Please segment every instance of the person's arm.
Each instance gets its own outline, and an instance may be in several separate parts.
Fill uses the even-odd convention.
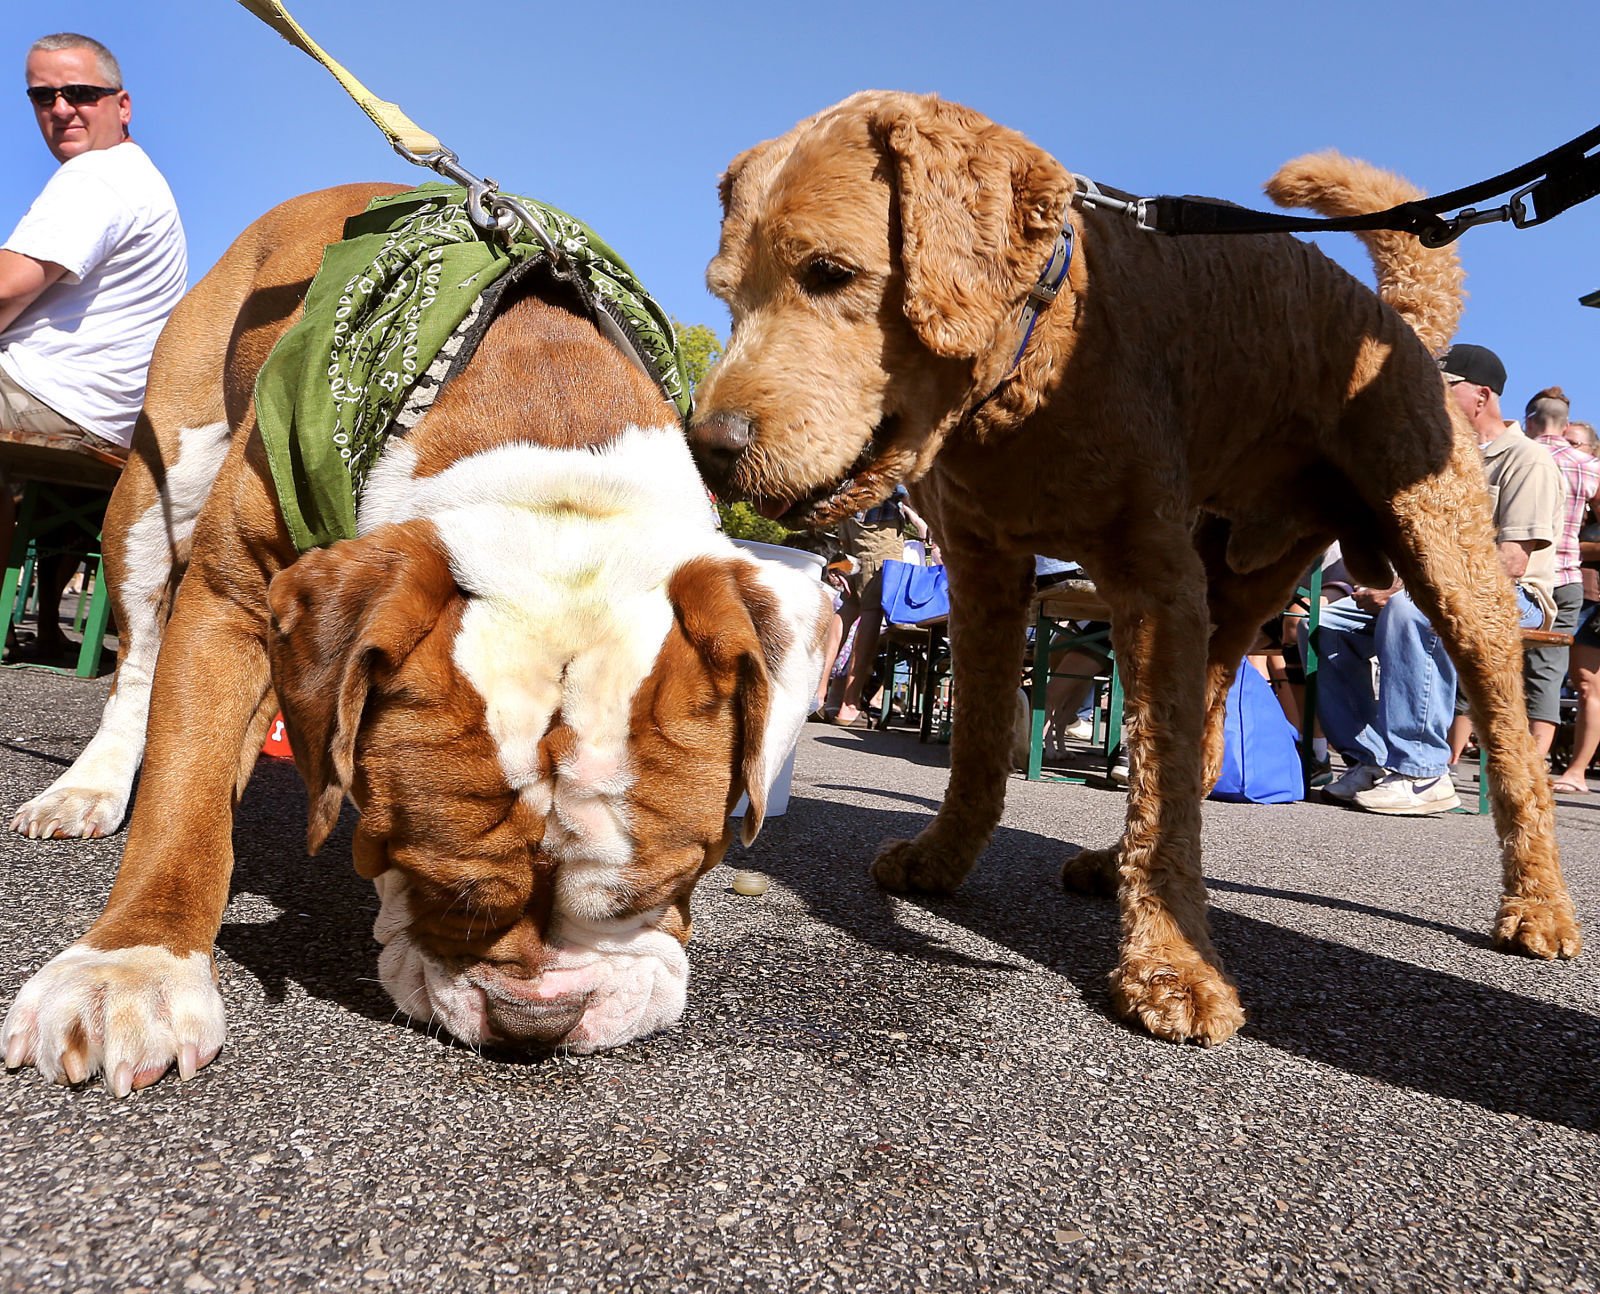
[[[1403,586],[1402,581],[1397,577],[1387,589],[1376,589],[1361,585],[1351,586],[1350,596],[1357,606],[1361,609],[1375,615],[1381,611],[1392,597],[1400,591]]]
[[[903,518],[910,524],[918,539],[927,542],[930,537],[930,530],[925,520],[912,508],[908,502],[902,501],[899,506]]]
[[[0,332],[6,328],[50,286],[66,273],[64,266],[48,261],[42,261],[8,250],[0,250]]]
[[[1514,580],[1520,579],[1527,571],[1530,555],[1534,550],[1548,545],[1534,540],[1506,540],[1499,542],[1497,546],[1501,562],[1508,575]]]
[[[1561,474],[1550,454],[1530,441],[1513,447],[1498,474],[1495,504],[1496,547],[1503,569],[1515,582],[1527,573],[1531,553],[1553,546],[1562,524],[1563,489]]]

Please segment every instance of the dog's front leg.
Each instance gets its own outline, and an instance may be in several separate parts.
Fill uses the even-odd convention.
[[[944,549],[951,596],[950,632],[954,705],[951,746],[951,774],[944,799],[934,821],[912,841],[892,841],[881,851],[871,867],[876,881],[890,890],[948,893],[960,885],[990,838],[1003,812],[1028,600],[1032,590],[1032,561],[1028,558],[1006,557],[946,539]]]
[[[1116,583],[1099,585],[1112,611],[1113,642],[1125,682],[1130,761],[1129,804],[1118,869],[1118,896],[1123,930],[1119,964],[1111,979],[1115,1006],[1159,1037],[1209,1045],[1225,1041],[1244,1023],[1236,989],[1224,974],[1210,940],[1200,860],[1202,769],[1206,700],[1208,617],[1201,566],[1183,534],[1172,536],[1177,542],[1156,546],[1146,562],[1129,552]]]
[[[8,1069],[31,1063],[53,1081],[81,1082],[100,1072],[116,1096],[153,1083],[174,1064],[185,1079],[214,1057],[225,1039],[224,1007],[213,974],[212,947],[227,899],[232,863],[232,810],[244,773],[241,752],[252,739],[260,747],[261,704],[269,688],[263,618],[218,587],[225,583],[197,565],[181,587],[155,673],[148,755],[121,865],[104,912],[82,939],[45,965],[24,986],[0,1030]]]

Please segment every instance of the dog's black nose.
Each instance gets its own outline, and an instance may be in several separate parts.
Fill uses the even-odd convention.
[[[690,427],[689,436],[691,448],[704,473],[720,482],[725,482],[751,440],[751,423],[747,417],[733,412],[718,412],[698,420]]]

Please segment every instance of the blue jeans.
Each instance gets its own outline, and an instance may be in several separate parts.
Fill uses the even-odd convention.
[[[1376,618],[1347,597],[1322,608],[1317,637],[1320,660],[1317,712],[1330,745],[1350,763],[1391,769],[1414,779],[1434,778],[1448,771],[1448,731],[1452,716],[1457,673],[1432,627],[1403,590],[1391,598]],[[1375,690],[1371,665],[1377,659],[1380,677]]]
[[[1438,776],[1448,771],[1448,729],[1454,713],[1457,672],[1433,628],[1402,589],[1375,618],[1346,597],[1321,609],[1318,634],[1320,665],[1317,713],[1331,746],[1349,762],[1391,769],[1416,780]],[[1520,587],[1516,591],[1521,626],[1539,627],[1543,612]],[[1370,662],[1378,660],[1379,676],[1375,692]]]

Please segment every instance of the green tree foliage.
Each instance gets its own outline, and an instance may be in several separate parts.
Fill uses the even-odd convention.
[[[692,385],[697,387],[724,350],[723,343],[712,329],[702,324],[685,324],[675,318],[673,322],[685,371]],[[718,499],[716,507],[724,531],[729,537],[775,544],[783,544],[793,533],[779,524],[763,517],[746,503],[725,503]]]
[[[723,352],[723,344],[712,329],[702,324],[685,324],[680,321],[673,319],[685,372],[692,387],[697,387],[711,367]]]
[[[738,502],[727,504],[718,500],[716,504],[723,530],[729,537],[773,544],[784,544],[793,533],[778,523],[761,516],[748,503]]]

